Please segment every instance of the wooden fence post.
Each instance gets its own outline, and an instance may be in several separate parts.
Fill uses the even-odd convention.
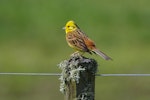
[[[97,62],[93,59],[87,58],[83,56],[77,55],[73,55],[75,56],[70,56],[72,57],[68,60],[65,60],[60,63],[59,66],[62,71],[60,78],[61,83],[60,86],[60,90],[65,96],[65,100],[94,100],[95,88],[95,74],[97,71]]]

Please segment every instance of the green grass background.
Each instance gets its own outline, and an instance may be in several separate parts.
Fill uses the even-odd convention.
[[[97,60],[99,64],[99,73],[150,73],[150,0],[81,0],[13,0],[0,0],[0,72],[51,72],[49,73],[61,72],[57,65],[59,63],[63,60],[68,59],[71,53],[74,52],[67,44],[65,40],[65,33],[62,28],[68,20],[74,20],[87,35],[96,42],[97,47],[109,55],[115,60],[111,61],[105,61],[98,56],[85,54],[85,56],[93,58]],[[44,76],[4,76],[0,75],[0,99],[3,100],[64,100],[63,94],[59,93],[59,81],[57,76],[52,76],[48,77]],[[148,100],[150,97],[150,77],[96,77],[95,96],[96,100]]]

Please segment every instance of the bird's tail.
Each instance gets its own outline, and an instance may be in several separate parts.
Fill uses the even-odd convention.
[[[112,58],[108,56],[104,53],[101,51],[97,49],[92,50],[94,53],[102,57],[103,59],[108,60],[112,60]]]

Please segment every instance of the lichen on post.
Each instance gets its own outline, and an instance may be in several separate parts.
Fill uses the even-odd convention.
[[[94,100],[95,84],[95,74],[97,71],[97,63],[94,59],[83,57],[85,56],[77,55],[72,55],[69,60],[65,60],[60,63],[59,66],[59,67],[62,71],[60,78],[61,83],[60,86],[60,90],[65,96],[65,100]]]

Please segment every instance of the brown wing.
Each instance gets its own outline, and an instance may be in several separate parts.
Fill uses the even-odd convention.
[[[82,38],[83,39],[85,44],[89,50],[90,51],[93,49],[97,48],[96,47],[93,41],[84,33],[79,30],[78,29],[78,34],[81,34]]]
[[[86,45],[84,40],[84,36],[81,32],[80,30],[76,30],[71,33],[68,33],[66,37],[68,44],[72,47],[80,51],[86,52],[90,52]]]
[[[85,43],[89,50],[91,50],[91,51],[96,48],[95,44],[94,43],[91,39],[87,37],[87,38],[84,39]]]

